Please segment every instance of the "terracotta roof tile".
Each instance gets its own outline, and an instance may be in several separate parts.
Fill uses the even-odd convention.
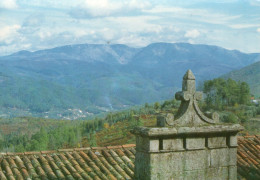
[[[133,144],[126,145],[101,147],[65,149],[60,149],[56,151],[24,152],[26,153],[0,153],[0,179],[3,180],[9,179],[13,180],[18,179],[67,179],[71,180],[76,179],[85,179],[89,180],[93,179],[98,180],[109,179],[113,180],[120,179],[133,179],[134,175],[135,145]],[[260,136],[246,136],[244,137],[239,137],[238,142],[237,162],[238,166],[238,173],[241,180],[243,177],[249,179],[253,177],[257,179],[260,179]]]
[[[52,150],[48,151],[40,151],[41,154],[45,154],[56,153],[58,151]]]
[[[101,150],[106,149],[106,147],[91,147],[92,150]]]
[[[134,144],[125,144],[127,145],[122,145],[123,148],[128,148],[137,146]]]
[[[87,147],[83,148],[74,148],[75,151],[86,151],[92,149],[90,147]]]
[[[245,136],[243,137],[239,137],[238,140],[238,150],[237,155],[238,173],[241,180],[241,177],[243,177],[247,179],[260,179],[260,145],[259,147],[260,141],[260,137],[258,136]]]
[[[10,156],[15,155],[17,154],[12,152],[7,152],[6,155]]]
[[[40,154],[40,152],[24,152],[25,155],[36,155]]]
[[[70,152],[74,151],[74,149],[58,149],[58,152]]]
[[[120,145],[118,146],[107,146],[107,149],[118,149],[123,147]]]

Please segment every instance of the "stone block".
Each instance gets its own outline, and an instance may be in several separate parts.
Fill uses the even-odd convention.
[[[163,150],[167,150],[171,151],[171,150],[173,151],[184,150],[183,143],[183,138],[176,138],[172,139],[163,139]]]
[[[152,178],[150,179],[155,180],[184,180],[184,173],[182,170],[181,172],[177,172],[163,173],[153,174]]]
[[[205,138],[203,137],[198,137],[192,138],[188,137],[190,138],[186,138],[186,149],[191,150],[201,149],[205,149]]]
[[[150,139],[146,137],[137,136],[136,139],[136,143],[137,151],[154,152],[158,152],[159,150],[159,139]]]
[[[229,138],[229,142],[228,143],[229,147],[237,147],[238,146],[237,141],[237,135],[230,135]]]
[[[152,152],[158,152],[159,150],[159,140],[157,139],[150,139],[149,142],[149,151]]]
[[[229,164],[229,149],[227,148],[222,148],[220,149],[214,149],[210,150],[210,162],[209,167],[217,168],[218,167],[228,166]]]
[[[185,171],[198,170],[204,169],[208,167],[208,158],[207,151],[205,150],[198,150],[194,151],[186,151],[184,157],[185,155],[185,161],[180,163],[184,163],[185,167],[184,166]]]
[[[158,115],[157,118],[157,125],[158,127],[162,127],[166,126],[166,123],[165,116],[161,115]]]
[[[137,151],[136,153],[135,166],[135,179],[151,180],[150,179],[151,172],[150,163],[150,154],[142,152]]]
[[[139,151],[147,151],[149,148],[149,142],[148,144],[149,140],[150,139],[139,136],[137,136],[136,139],[136,150]]]
[[[227,180],[237,180],[237,166],[229,166],[229,179]]]
[[[229,167],[220,167],[218,168],[212,168],[206,169],[206,179],[209,180],[228,180],[229,175],[228,168]]]
[[[184,174],[184,180],[207,180],[206,177],[205,170],[194,170],[192,171],[185,171]]]
[[[150,139],[146,137],[137,136],[136,139],[137,147],[137,151],[153,152],[158,152],[159,150],[159,139]]]
[[[224,136],[220,136],[222,137],[209,137],[208,140],[208,148],[217,148],[226,147],[226,137]]]
[[[232,166],[236,166],[237,164],[237,148],[229,148],[229,165]]]
[[[172,172],[183,171],[184,152],[168,152],[166,153],[151,153],[150,156],[151,169],[153,169],[150,171],[156,174],[161,173],[167,173],[168,175],[172,173]]]

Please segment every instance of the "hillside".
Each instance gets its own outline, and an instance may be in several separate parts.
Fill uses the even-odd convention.
[[[78,147],[101,146],[116,145],[130,143],[135,143],[135,136],[129,132],[130,130],[137,126],[155,126],[158,113],[172,112],[175,115],[180,104],[181,103],[173,99],[161,103],[147,104],[138,108],[130,109],[107,114],[104,118],[97,118],[90,120],[77,120],[69,121],[27,117],[7,119],[0,118],[0,122],[1,126],[0,130],[1,134],[0,139],[0,151],[13,151],[20,152],[29,151],[52,150],[60,148],[73,148]],[[241,123],[246,129],[241,133],[246,134],[259,134],[260,126],[259,116],[260,114],[260,107],[243,105],[237,105],[228,107],[222,111],[218,111],[220,115],[220,121],[227,123]],[[200,106],[205,107],[206,104],[201,104]]]
[[[0,57],[0,117],[21,116],[34,116],[50,118],[75,119],[88,117],[105,112],[122,109],[135,105],[170,99],[181,86],[182,74],[188,69],[192,69],[197,78],[197,82],[217,77],[236,69],[239,69],[259,60],[259,54],[247,54],[232,50],[227,50],[217,46],[201,45],[195,45],[184,43],[155,43],[142,48],[133,48],[123,45],[104,45],[84,44],[63,46],[51,49],[42,50],[34,52],[22,51],[8,56]]]
[[[260,62],[255,62],[257,63],[254,63],[241,69],[232,71],[229,73],[223,76],[225,78],[229,78],[233,79],[237,81],[244,81],[248,83],[250,87],[251,91],[251,93],[257,97],[260,97]]]

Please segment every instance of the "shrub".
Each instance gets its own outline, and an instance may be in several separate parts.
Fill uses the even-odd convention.
[[[223,122],[230,123],[238,123],[239,122],[238,118],[235,114],[231,113],[228,113],[228,115],[224,115],[223,118]]]

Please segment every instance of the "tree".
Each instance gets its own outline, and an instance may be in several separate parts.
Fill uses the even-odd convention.
[[[159,102],[155,102],[154,105],[154,109],[158,110],[160,107],[160,103]]]
[[[91,134],[90,135],[89,143],[91,147],[96,147],[97,146],[96,137],[96,133],[95,132]]]
[[[250,90],[248,84],[244,82],[240,83],[235,81],[231,79],[226,80],[221,78],[211,80],[207,81],[204,82],[204,86],[203,91],[206,95],[205,101],[209,110],[211,108],[222,110],[225,106],[234,106],[236,103],[241,104],[247,104],[249,101],[250,94]]]
[[[240,83],[240,90],[239,103],[242,104],[248,104],[250,99],[250,89],[248,84],[244,82]]]
[[[149,104],[147,103],[145,103],[145,108],[148,109],[149,108]]]

